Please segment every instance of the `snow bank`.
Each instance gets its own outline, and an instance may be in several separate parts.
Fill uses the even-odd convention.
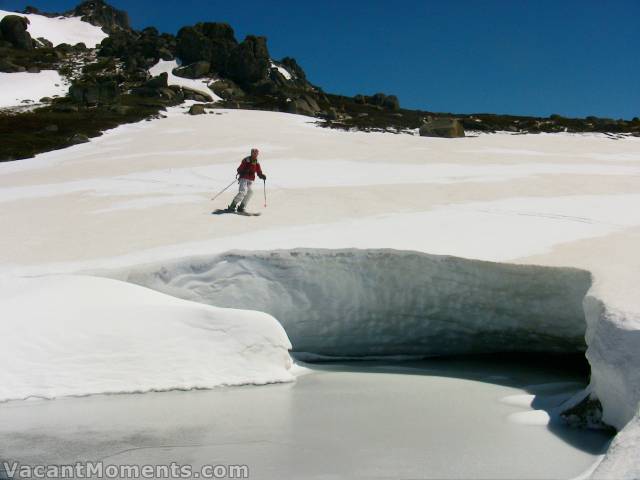
[[[638,453],[640,450],[640,415],[636,415],[614,439],[609,448],[606,455],[595,471],[589,478],[592,480],[637,480],[640,476],[640,463],[638,460]]]
[[[68,90],[69,82],[65,79],[55,70],[44,70],[38,73],[29,73],[25,72],[11,73],[0,73],[0,108],[11,107],[22,105],[26,103],[38,103],[42,97],[46,97],[65,96]]]
[[[212,99],[212,101],[218,101],[222,99],[214,93],[207,85],[205,80],[183,78],[173,74],[173,70],[181,65],[175,60],[169,61],[161,60],[148,71],[154,77],[164,73],[168,73],[168,85],[175,85],[204,94]]]
[[[345,357],[392,355],[443,355],[513,351],[542,352],[569,352],[584,351],[585,322],[581,302],[591,282],[589,273],[577,269],[510,265],[417,253],[388,250],[301,250],[258,252],[234,252],[208,257],[196,257],[117,272],[110,275],[178,297],[207,304],[264,311],[278,318],[290,337],[296,352]]]
[[[600,401],[603,407],[603,421],[621,430],[638,412],[640,401],[640,332],[640,315],[633,317],[629,311],[622,312],[606,304],[595,295],[591,294],[585,298],[584,305],[587,324],[586,339],[588,346],[586,355],[591,367],[591,377],[590,390]]]
[[[290,344],[284,331],[275,319],[264,313],[217,308],[185,301],[133,285],[108,279],[79,276],[53,276],[32,279],[0,278],[0,315],[2,319],[3,367],[0,371],[0,400],[25,399],[31,397],[53,398],[58,396],[177,389],[209,388],[221,385],[262,384],[292,380],[288,351]]]
[[[42,15],[34,14],[25,14],[0,10],[0,20],[8,15],[18,15],[27,18],[30,22],[27,29],[32,38],[36,39],[42,37],[52,42],[54,46],[65,43],[72,45],[79,43],[83,43],[89,48],[95,48],[102,40],[109,36],[102,29],[87,22],[82,21],[80,17],[62,17],[50,18]]]

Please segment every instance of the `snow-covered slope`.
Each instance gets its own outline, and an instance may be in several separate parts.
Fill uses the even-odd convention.
[[[168,264],[192,255],[214,256],[233,249],[256,250],[295,248],[391,248],[501,262],[580,268],[593,274],[593,283],[586,300],[588,356],[593,374],[591,389],[604,405],[605,420],[621,428],[628,424],[624,438],[634,438],[632,418],[640,400],[639,383],[640,319],[640,213],[640,138],[613,141],[602,135],[481,135],[458,139],[421,138],[417,136],[333,131],[316,128],[310,118],[273,112],[217,110],[218,115],[189,116],[183,107],[168,111],[168,118],[120,127],[88,143],[19,162],[0,164],[0,224],[9,226],[0,237],[0,266],[18,275],[119,268],[132,271],[143,263]],[[233,180],[238,162],[255,146],[261,149],[261,164],[268,177],[266,210],[260,181],[250,209],[263,211],[262,217],[212,216],[210,212],[230,202],[234,186],[212,203],[209,199]],[[252,261],[245,263],[247,278],[260,266]],[[299,285],[288,286],[301,293]]]
[[[181,300],[137,286],[113,280],[80,276],[49,276],[32,279],[0,278],[0,315],[2,319],[3,367],[0,371],[0,401],[33,397],[52,398],[68,395],[177,389],[209,388],[221,385],[258,384],[291,380],[289,350],[290,346],[286,333],[274,318],[264,313],[217,308]]]
[[[25,17],[30,21],[27,29],[32,38],[36,39],[42,37],[52,42],[54,46],[64,43],[72,45],[79,43],[83,43],[89,48],[95,48],[102,40],[109,36],[99,27],[95,26],[83,21],[78,17],[62,17],[50,18],[42,15],[17,13],[3,10],[0,10],[0,20],[8,15],[17,15]]]
[[[163,73],[168,73],[168,85],[176,85],[201,93],[211,98],[212,101],[222,100],[208,86],[205,80],[183,78],[173,74],[173,70],[179,66],[179,63],[175,60],[169,61],[161,60],[148,71],[153,76],[157,76]]]
[[[284,326],[296,352],[343,357],[362,356],[472,354],[510,351],[541,352],[584,352],[584,319],[582,301],[591,284],[588,272],[572,269],[510,265],[392,250],[294,250],[290,251],[240,252],[208,257],[196,257],[109,274],[177,297],[212,305],[263,311],[274,315]]]
[[[27,104],[37,103],[44,97],[53,97],[66,95],[70,83],[55,70],[45,70],[38,73],[29,73],[25,72],[15,73],[0,73],[0,108],[11,107]]]

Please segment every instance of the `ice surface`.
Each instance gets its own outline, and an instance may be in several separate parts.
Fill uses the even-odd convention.
[[[89,48],[95,48],[102,40],[108,36],[100,27],[92,25],[90,23],[82,21],[80,17],[62,17],[50,18],[42,15],[17,13],[8,11],[0,10],[0,20],[8,15],[18,15],[27,18],[30,22],[27,29],[32,38],[36,39],[42,37],[52,42],[54,46],[64,43],[71,45],[79,43],[83,43]]]
[[[590,285],[590,274],[581,270],[509,265],[416,253],[387,250],[304,250],[289,251],[241,252],[203,257],[195,257],[109,274],[181,298],[214,305],[263,311],[272,314],[283,324],[297,352],[339,356],[396,355],[430,355],[522,351],[569,352],[584,351],[585,322],[581,302]]]
[[[24,399],[33,397],[46,398],[97,393],[136,392],[175,389],[209,388],[221,385],[262,384],[292,380],[288,350],[290,345],[285,332],[277,321],[265,313],[217,308],[178,299],[137,286],[109,279],[80,276],[49,276],[31,279],[0,277],[0,312],[4,360],[0,375],[0,401]]]

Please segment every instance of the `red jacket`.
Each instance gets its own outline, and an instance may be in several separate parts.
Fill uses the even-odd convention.
[[[240,178],[249,180],[254,182],[256,173],[261,179],[264,175],[258,162],[254,163],[251,162],[251,157],[245,157],[238,168],[237,171],[240,176]]]

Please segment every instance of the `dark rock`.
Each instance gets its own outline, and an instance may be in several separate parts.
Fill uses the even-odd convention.
[[[102,78],[94,80],[89,80],[73,83],[69,90],[69,94],[74,101],[88,105],[94,105],[112,102],[117,96],[119,92],[118,86],[115,80],[108,78]]]
[[[157,50],[160,59],[167,61],[173,60],[175,57],[173,53],[167,48],[162,47]]]
[[[180,67],[174,70],[174,74],[181,77],[185,78],[194,79],[200,78],[208,74],[211,68],[210,62],[206,61],[198,61],[186,66]]]
[[[280,62],[296,79],[306,81],[306,75],[303,69],[299,65],[295,59],[291,57],[284,57]]]
[[[50,41],[43,37],[38,37],[37,40],[43,47],[52,48],[53,48],[53,44]]]
[[[270,56],[267,47],[267,39],[264,37],[257,37],[249,34],[232,54],[229,63],[228,77],[240,85],[243,86],[263,80],[267,78],[269,71]]]
[[[195,104],[193,105],[192,105],[189,111],[190,116],[191,115],[198,115],[205,114],[206,112],[204,106],[204,105],[199,104]]]
[[[56,103],[52,108],[55,112],[68,113],[74,113],[79,111],[79,110],[78,106],[68,103]]]
[[[55,47],[55,50],[65,54],[71,53],[73,51],[73,47],[70,45],[66,43],[61,43]]]
[[[86,143],[90,141],[88,137],[87,136],[83,134],[77,133],[78,134],[74,134],[69,140],[69,143],[73,145],[79,144]]]
[[[226,100],[244,97],[245,95],[244,91],[233,81],[228,79],[219,80],[209,85],[209,88],[217,95]]]
[[[114,105],[109,109],[114,112],[120,115],[124,115],[128,114],[131,110],[131,107],[123,105]]]
[[[169,100],[173,100],[176,96],[176,92],[170,88],[166,87],[168,88],[161,88],[157,89],[157,92],[160,97]]]
[[[14,73],[27,71],[24,67],[17,65],[13,63],[9,60],[8,59],[0,58],[0,72],[7,73]]]
[[[430,119],[421,126],[419,130],[420,136],[439,137],[449,138],[464,137],[465,135],[464,129],[461,122],[457,119],[449,118],[439,118],[437,119]]]
[[[26,28],[30,23],[27,18],[15,15],[6,15],[0,22],[0,29],[3,39],[11,43],[16,48],[24,50],[30,50],[34,48],[33,43],[34,43]]]
[[[40,103],[50,103],[54,100],[50,97],[44,97],[39,100]]]
[[[74,16],[79,16],[83,20],[93,25],[102,27],[106,32],[111,33],[120,30],[130,30],[130,23],[128,15],[125,11],[118,10],[112,7],[102,0],[89,0],[81,3],[71,12]]]
[[[398,98],[394,95],[389,95],[384,99],[383,103],[383,107],[389,110],[396,111],[400,110],[400,106]]]
[[[294,99],[289,102],[287,102],[286,109],[288,113],[300,114],[301,115],[313,116],[321,110],[318,104],[314,98],[306,94]]]
[[[30,73],[40,73],[40,69],[39,68],[35,66],[30,66],[32,67],[28,67],[27,72]]]
[[[146,82],[145,86],[150,89],[167,88],[168,86],[168,73],[164,72],[158,76],[152,78]]]
[[[227,23],[199,23],[192,27],[183,27],[178,33],[176,40],[176,47],[177,55],[186,65],[200,61],[210,62],[211,70],[219,73],[225,77],[228,72],[228,65],[232,54],[238,46],[233,30]]]

